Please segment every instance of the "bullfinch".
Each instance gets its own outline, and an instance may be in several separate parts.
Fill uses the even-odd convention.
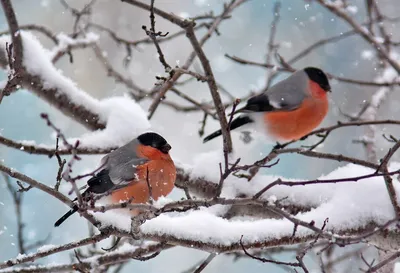
[[[245,113],[232,120],[230,131],[240,127],[245,130],[251,128],[266,134],[270,140],[279,141],[288,141],[297,140],[309,133],[320,124],[326,115],[329,109],[327,94],[331,89],[327,76],[321,69],[313,67],[307,67],[294,73],[289,77],[273,86],[263,93],[250,98],[245,106],[234,113]],[[221,135],[221,129],[204,138],[204,143],[212,139]]]
[[[101,170],[94,176],[87,181],[88,189],[81,194],[84,201],[89,201],[91,196],[102,194],[110,193],[112,202],[117,203],[129,200],[133,203],[146,203],[150,198],[150,189],[154,200],[167,195],[173,190],[176,177],[176,169],[174,163],[169,154],[171,147],[163,137],[152,132],[142,134],[125,145],[113,151],[101,159]],[[65,220],[78,210],[78,206],[74,205],[70,210],[55,223],[56,227],[63,223]]]

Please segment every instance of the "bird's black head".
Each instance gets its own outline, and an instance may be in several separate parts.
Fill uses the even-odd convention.
[[[313,67],[306,67],[308,68],[304,68],[304,70],[308,76],[310,80],[311,80],[318,84],[321,88],[327,92],[331,92],[331,88],[328,79],[326,75],[321,69]]]
[[[141,144],[146,146],[150,146],[157,149],[166,154],[168,153],[171,148],[171,147],[163,137],[156,133],[150,132],[142,134],[137,138]]]

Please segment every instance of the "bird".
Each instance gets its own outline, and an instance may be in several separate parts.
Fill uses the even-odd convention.
[[[86,203],[93,196],[111,193],[111,202],[116,203],[129,200],[133,203],[146,203],[150,198],[150,191],[152,199],[157,200],[159,197],[168,195],[173,190],[176,177],[176,168],[172,159],[169,154],[171,147],[165,139],[157,133],[152,132],[148,132],[140,135],[123,146],[111,152],[102,158],[100,167],[98,173],[96,174],[87,181],[87,190],[82,193],[82,198]],[[54,224],[55,227],[59,226],[79,209],[75,202],[73,207]]]
[[[229,130],[233,130],[241,127],[243,131],[248,131],[248,129],[254,129],[258,132],[264,133],[268,139],[278,142],[287,141],[291,141],[300,139],[316,128],[323,120],[328,112],[329,106],[327,93],[332,91],[327,76],[321,69],[314,67],[307,67],[297,71],[287,78],[277,83],[261,94],[251,97],[243,108],[239,109],[231,114],[244,113],[232,120]],[[203,139],[203,144],[221,135],[221,130],[217,130]]]

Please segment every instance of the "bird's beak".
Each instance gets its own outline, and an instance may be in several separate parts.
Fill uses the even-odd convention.
[[[332,86],[326,86],[325,89],[326,91],[331,93],[332,92],[331,87]]]
[[[171,147],[168,143],[164,145],[159,149],[162,151],[162,152],[167,154],[171,149]]]

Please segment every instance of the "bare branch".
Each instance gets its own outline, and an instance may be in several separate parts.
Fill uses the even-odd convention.
[[[400,257],[400,252],[397,252],[387,258],[387,259],[380,262],[374,266],[370,267],[366,272],[367,273],[377,272],[377,270],[378,270],[391,262],[395,260],[399,257]]]
[[[22,201],[23,197],[22,192],[17,191],[12,185],[8,175],[4,173],[2,173],[8,189],[12,197],[14,204],[16,218],[17,226],[17,237],[18,243],[19,253],[23,254],[27,252],[26,251],[24,236],[23,231],[25,225],[22,221],[22,210],[21,212]]]
[[[328,78],[351,84],[355,84],[363,86],[374,86],[379,87],[396,86],[400,85],[400,82],[374,82],[358,80],[341,77],[328,73],[326,73],[328,77]],[[238,57],[225,54],[225,58],[226,57],[231,60],[244,65],[250,65],[271,69],[273,69],[280,72],[288,72],[292,73],[296,71],[297,70],[286,68],[288,67],[281,67],[271,64],[269,64],[257,62],[246,60]]]
[[[334,14],[341,18],[351,26],[356,32],[376,49],[377,53],[382,55],[389,64],[400,74],[400,64],[390,56],[388,52],[381,46],[381,44],[360,25],[350,16],[341,9],[334,5],[335,4],[325,2],[325,0],[317,0],[322,6],[326,8]]]
[[[23,62],[22,64],[23,56],[23,50],[21,37],[19,31],[20,30],[18,24],[14,10],[10,1],[8,0],[1,0],[1,4],[2,4],[5,16],[10,30],[11,38],[13,45],[13,51],[14,61],[13,65],[17,74],[21,73],[23,70]]]
[[[279,1],[274,4],[273,13],[273,20],[271,23],[269,39],[268,43],[266,59],[266,63],[271,63],[271,59],[277,49],[277,45],[275,45],[275,38],[277,26],[278,23],[280,18],[280,9],[281,5]],[[269,70],[268,69],[266,80],[267,78],[266,84],[263,90],[267,90],[270,86],[273,75],[273,71]]]
[[[197,268],[193,273],[199,273],[203,271],[210,263],[216,256],[216,253],[211,253]]]

